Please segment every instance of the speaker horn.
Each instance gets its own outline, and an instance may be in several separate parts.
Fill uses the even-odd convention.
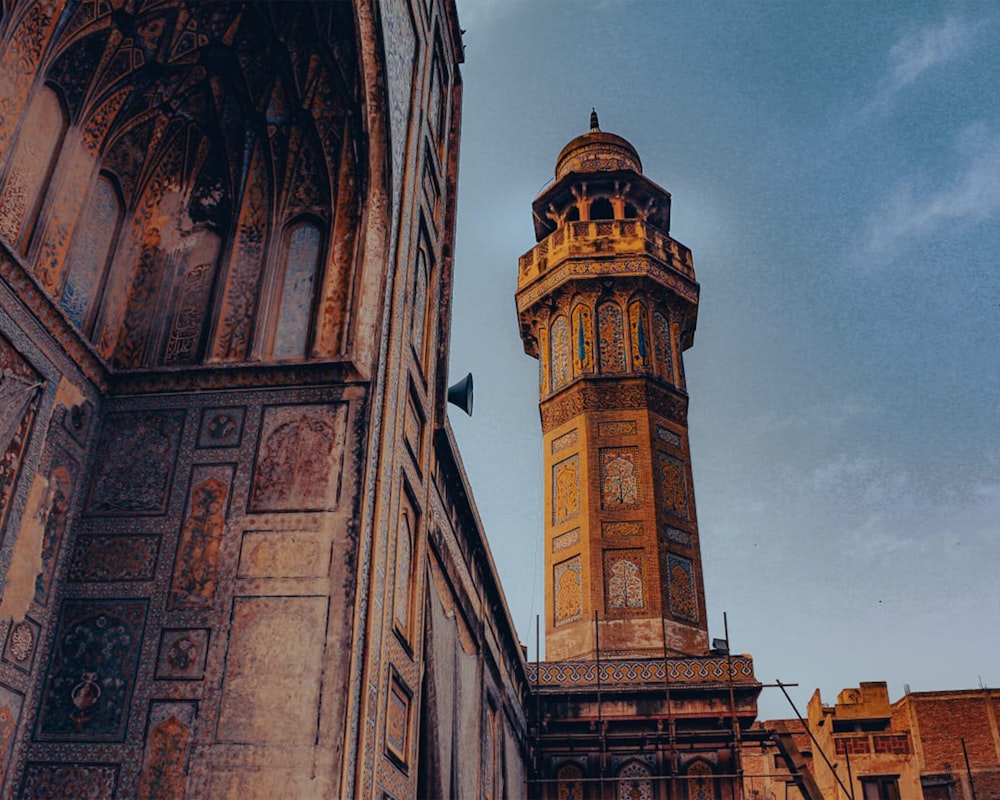
[[[465,377],[448,388],[447,397],[448,402],[456,406],[467,413],[471,418],[473,411],[473,378],[470,372]]]

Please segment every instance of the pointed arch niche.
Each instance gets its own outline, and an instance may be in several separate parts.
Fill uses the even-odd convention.
[[[109,175],[101,172],[91,190],[68,252],[59,301],[62,308],[73,323],[88,336],[92,333],[95,313],[107,274],[124,214],[124,205],[119,189]]]
[[[696,759],[686,767],[685,796],[686,800],[717,800],[716,786],[712,766],[707,762],[701,759]]]
[[[315,295],[319,270],[324,249],[322,229],[313,218],[297,218],[286,227],[273,293],[276,303],[272,316],[273,326],[266,349],[266,357],[276,359],[293,359],[307,357],[310,343]]]
[[[651,770],[647,765],[637,760],[629,760],[618,772],[618,780],[616,796],[617,800],[655,800]]]
[[[48,85],[44,85],[32,100],[22,122],[16,144],[5,167],[0,195],[0,232],[15,249],[25,254],[36,221],[68,127],[68,114],[58,93]]]
[[[371,163],[360,82],[357,24],[350,4],[289,4],[279,32],[265,4],[226,5],[167,1],[91,19],[92,4],[69,4],[62,24],[33,67],[45,80],[23,90],[27,103],[5,122],[0,135],[0,235],[25,261],[68,319],[113,367],[127,369],[255,359],[296,360],[342,356],[362,341],[352,327],[369,314],[369,294],[354,295],[362,283],[357,262]],[[147,31],[140,42],[133,31]]]
[[[598,306],[597,313],[597,320],[599,343],[600,370],[602,373],[621,372],[625,371],[625,349],[623,327],[623,314],[620,306],[615,301],[607,301]]]

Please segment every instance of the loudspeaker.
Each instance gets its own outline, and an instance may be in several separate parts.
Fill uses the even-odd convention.
[[[449,387],[447,395],[448,402],[455,405],[464,411],[471,417],[473,412],[473,378],[471,372],[461,380]]]

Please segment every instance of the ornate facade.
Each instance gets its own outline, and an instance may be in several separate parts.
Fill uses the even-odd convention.
[[[538,244],[519,260],[517,305],[525,351],[539,359],[540,401],[546,470],[546,653],[553,660],[594,658],[598,647],[608,656],[699,655],[708,651],[707,626],[687,432],[687,402],[681,352],[693,343],[699,289],[688,249],[669,236],[670,194],[642,175],[640,157],[625,139],[599,130],[595,113],[590,131],[568,143],[556,161],[556,180],[532,204]]]
[[[595,112],[588,132],[570,141],[557,158],[554,181],[532,203],[537,245],[520,259],[516,300],[525,351],[539,360],[540,411],[545,453],[546,662],[529,666],[533,692],[529,713],[533,766],[529,789],[540,798],[686,798],[742,798],[741,750],[751,738],[759,689],[751,658],[709,648],[687,429],[687,396],[681,355],[693,342],[699,292],[689,250],[670,236],[670,194],[643,175],[638,152],[623,138],[600,130]]]
[[[808,798],[821,796],[797,745],[802,733],[754,724],[759,690],[751,657],[709,647],[688,438],[682,352],[692,344],[699,295],[689,251],[669,235],[670,194],[645,177],[633,146],[593,125],[559,155],[555,182],[533,204],[538,244],[520,260],[517,301],[524,347],[539,360],[545,463],[546,634],[549,662],[528,664],[515,633],[445,411],[463,45],[453,0],[203,2],[194,0],[0,0],[0,795],[15,798],[438,798],[734,798],[752,796],[753,757],[781,757],[785,780]],[[954,797],[954,746],[943,746],[920,775],[925,797]],[[986,780],[986,733],[970,751]],[[986,713],[996,739],[992,695]]]
[[[4,797],[123,798],[470,796],[482,784],[491,796],[517,796],[523,783],[525,666],[489,559],[444,411],[463,45],[453,3],[442,0],[205,3],[182,0],[1,0],[0,5],[0,527],[0,783]],[[482,741],[481,759],[464,755],[469,741]]]

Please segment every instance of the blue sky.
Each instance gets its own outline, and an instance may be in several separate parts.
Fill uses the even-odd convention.
[[[638,0],[458,0],[466,47],[451,371],[454,380],[471,369],[476,379],[476,416],[450,415],[519,634],[534,654],[534,615],[543,613],[541,436],[537,407],[536,362],[522,351],[514,308],[517,257],[533,245],[530,202],[550,179],[560,147],[586,129],[591,106],[597,106],[602,126],[635,144],[647,175],[673,194],[672,235],[691,248],[702,294],[695,346],[686,353],[692,457],[712,636],[722,636],[722,611],[727,611],[733,649],[754,654],[759,679],[798,682],[801,708],[817,686],[830,703],[840,689],[865,680],[887,680],[894,699],[908,682],[914,691],[1000,684],[1000,268],[1000,6],[990,3],[642,2]],[[767,690],[760,705],[764,716],[789,715],[778,690]]]

